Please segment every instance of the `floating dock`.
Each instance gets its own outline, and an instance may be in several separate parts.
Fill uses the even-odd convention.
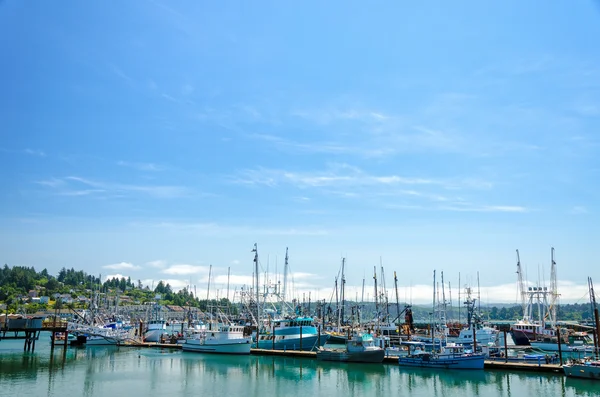
[[[561,364],[530,363],[522,362],[506,362],[495,360],[486,360],[484,364],[484,369],[489,370],[521,371],[528,372],[564,374]],[[316,352],[312,351],[282,350],[272,350],[251,348],[251,355],[270,356],[276,356],[302,358],[316,359]],[[128,343],[124,346],[154,348],[179,349],[183,347],[179,344],[140,342]],[[398,364],[398,356],[386,356],[383,361],[384,364]]]

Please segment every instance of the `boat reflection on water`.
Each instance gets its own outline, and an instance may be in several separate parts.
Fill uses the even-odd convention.
[[[184,353],[177,356],[180,358],[182,368],[186,376],[202,374],[202,376],[213,376],[216,378],[240,376],[248,372],[251,365],[250,355],[232,355],[190,354]]]
[[[481,395],[480,387],[486,386],[490,379],[490,374],[485,371],[444,370],[433,370],[426,368],[415,368],[401,367],[399,370],[399,382],[406,385],[408,391],[415,390],[421,391],[425,390],[429,391],[428,395],[445,395],[446,391],[450,391],[454,389],[459,389],[465,392],[460,394],[467,394],[476,396]]]

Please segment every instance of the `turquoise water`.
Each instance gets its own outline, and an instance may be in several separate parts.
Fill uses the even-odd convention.
[[[563,376],[495,371],[451,371],[435,372],[425,369],[408,369],[386,364],[368,365],[320,362],[315,360],[259,356],[226,356],[185,353],[179,350],[123,347],[107,347],[69,348],[64,356],[62,347],[51,354],[49,346],[40,340],[34,354],[23,352],[22,341],[0,340],[0,396],[109,396],[113,397],[188,396],[300,396],[304,397],[323,396],[438,396],[442,397],[497,396],[574,396],[600,396],[600,382],[570,379]]]

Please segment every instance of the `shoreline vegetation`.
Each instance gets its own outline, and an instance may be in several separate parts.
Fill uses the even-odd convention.
[[[209,306],[219,305],[229,307],[236,311],[240,308],[226,298],[218,299],[198,299],[187,287],[175,292],[168,283],[161,281],[152,289],[147,286],[143,286],[140,280],[134,282],[129,278],[114,278],[101,282],[100,278],[86,273],[80,270],[62,268],[56,276],[50,275],[46,269],[37,272],[34,267],[16,266],[9,267],[6,263],[0,270],[0,312],[11,314],[17,313],[28,314],[64,309],[84,309],[88,307],[94,292],[99,293],[107,304],[123,306],[143,305],[150,302],[156,302],[162,306],[171,305],[206,310]],[[521,304],[481,304],[481,317],[491,322],[511,322],[522,318]],[[592,321],[593,315],[588,302],[578,304],[565,304],[558,307],[558,318],[565,322],[583,322]],[[428,305],[412,305],[415,322],[428,322],[431,309]],[[465,317],[464,310],[459,317],[459,309],[457,305],[448,309],[448,319],[460,320],[460,316]],[[375,304],[369,301],[360,303],[367,311]],[[395,304],[389,303],[390,314],[395,315]],[[335,305],[335,302],[321,302],[325,305]],[[356,305],[357,302],[346,301],[347,305]]]

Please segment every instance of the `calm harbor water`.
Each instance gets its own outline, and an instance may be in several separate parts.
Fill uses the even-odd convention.
[[[22,341],[0,340],[0,396],[88,396],[92,397],[121,396],[135,397],[140,396],[303,396],[438,396],[442,397],[497,396],[600,396],[600,382],[571,379],[555,375],[505,372],[501,371],[451,371],[435,372],[425,369],[407,369],[392,365],[367,365],[319,362],[315,360],[280,357],[206,355],[167,349],[120,347],[108,347],[68,348],[65,357],[60,347],[52,355],[48,344],[41,337],[34,353],[24,353]]]

